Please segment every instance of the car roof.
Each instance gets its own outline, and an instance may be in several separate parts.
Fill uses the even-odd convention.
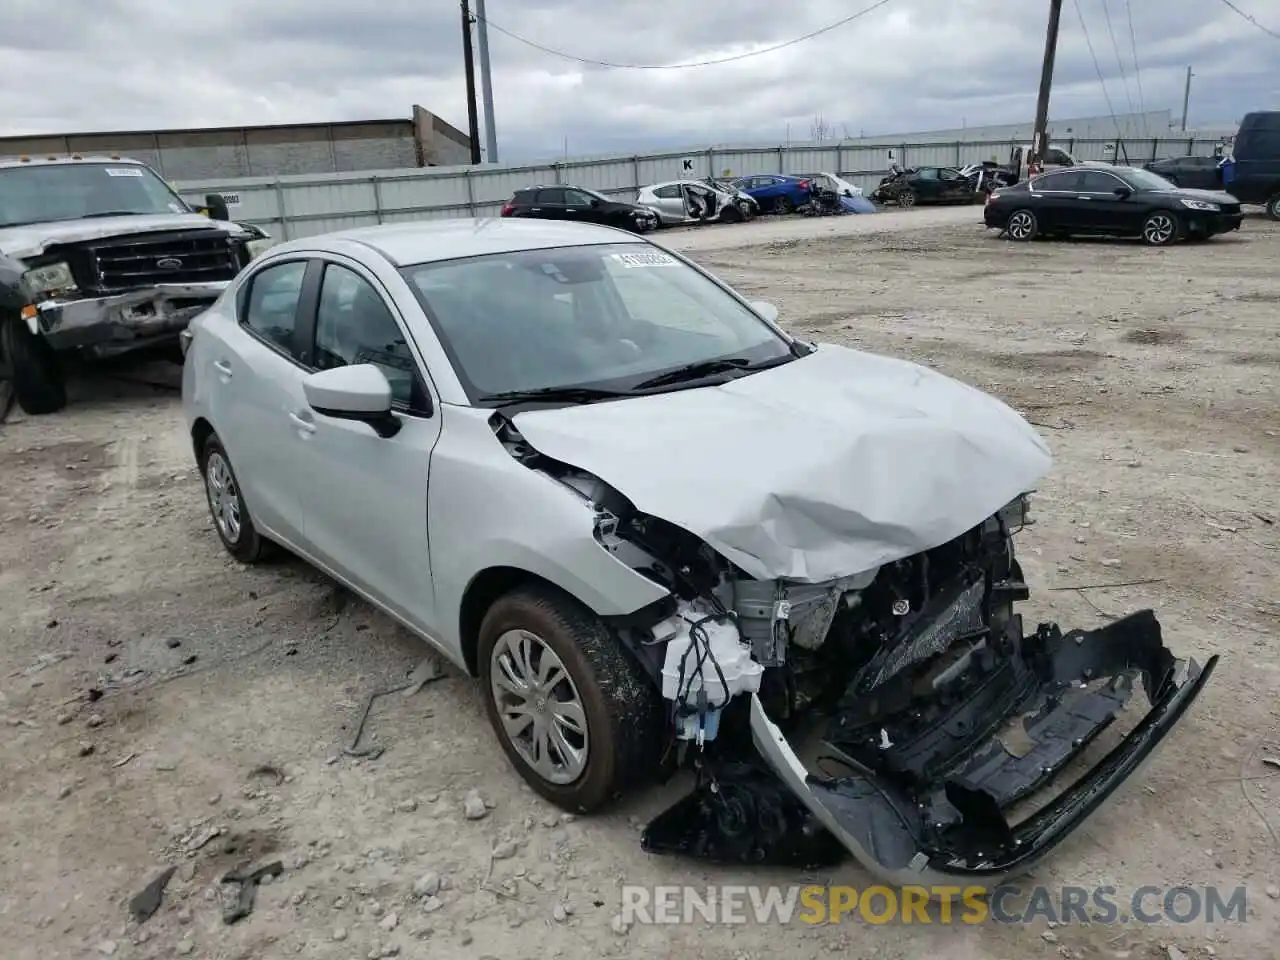
[[[561,247],[625,243],[647,243],[641,237],[619,229],[591,224],[508,218],[459,218],[388,224],[354,228],[285,242],[272,247],[271,254],[308,251],[348,252],[347,243],[352,242],[374,249],[394,265],[411,265],[491,254]]]
[[[0,169],[18,167],[84,165],[103,164],[145,166],[141,162],[133,159],[107,156],[77,156],[63,158],[50,156],[40,157],[30,157],[16,156],[0,158]]]

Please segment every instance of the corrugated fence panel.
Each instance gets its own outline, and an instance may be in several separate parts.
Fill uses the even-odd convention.
[[[836,172],[839,165],[838,150],[835,146],[828,148],[797,148],[787,151],[784,155],[784,172],[790,174],[810,174],[820,172]]]
[[[517,189],[541,184],[572,183],[621,199],[632,199],[638,187],[668,180],[714,176],[736,177],[760,173],[794,173],[837,172],[869,193],[890,168],[890,151],[901,166],[957,166],[991,160],[1007,164],[1013,146],[1024,145],[1020,140],[969,141],[895,144],[856,143],[767,147],[717,147],[642,155],[591,158],[533,165],[446,167],[354,173],[178,182],[179,192],[191,203],[202,204],[207,193],[231,194],[237,202],[230,205],[234,219],[261,225],[279,239],[291,239],[356,225],[465,216],[494,216]],[[1061,137],[1053,142],[1081,159],[1143,163],[1155,158],[1213,154],[1217,141],[1168,137],[1082,140]]]
[[[429,208],[447,208],[455,211],[455,215],[465,215],[469,199],[465,176],[450,174],[418,177],[398,177],[381,180],[377,183],[381,209],[387,212],[406,210],[423,210]]]

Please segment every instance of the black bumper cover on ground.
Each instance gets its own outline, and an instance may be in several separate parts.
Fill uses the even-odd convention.
[[[721,862],[819,865],[831,862],[839,842],[877,878],[896,885],[993,885],[1024,872],[1057,847],[1138,769],[1174,727],[1207,682],[1218,660],[1215,655],[1203,666],[1175,659],[1162,643],[1159,623],[1150,611],[1138,612],[1094,631],[1061,632],[1050,624],[1018,642],[1014,655],[992,665],[961,701],[948,704],[922,729],[916,709],[876,718],[892,745],[875,758],[853,738],[843,742],[839,713],[826,740],[851,773],[834,778],[810,775],[756,698],[751,703],[751,733],[763,765],[713,763],[703,785],[648,825],[644,847],[655,852],[679,852]],[[1129,700],[1139,677],[1151,707],[1130,733],[1087,773],[1034,814],[1013,825],[1006,817],[1009,808],[1046,786],[1110,725]]]

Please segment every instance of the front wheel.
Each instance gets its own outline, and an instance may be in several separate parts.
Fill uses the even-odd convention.
[[[482,619],[477,658],[487,715],[504,751],[521,776],[535,791],[562,809],[590,813],[655,770],[660,752],[663,725],[662,702],[653,683],[600,618],[569,596],[549,587],[532,586],[515,590],[498,599]]]
[[[786,215],[792,213],[795,207],[789,197],[778,197],[774,202],[774,212],[781,215]]]
[[[1012,212],[1007,222],[1005,232],[1009,239],[1018,242],[1025,242],[1033,240],[1039,231],[1038,221],[1032,210],[1020,209]]]
[[[905,209],[914,207],[916,200],[914,192],[910,190],[903,190],[898,197],[898,203],[900,207]]]
[[[1272,221],[1280,221],[1280,193],[1269,199],[1265,207],[1266,214]]]
[[[1170,245],[1178,239],[1179,231],[1178,217],[1174,214],[1166,211],[1155,211],[1149,215],[1143,223],[1142,232],[1142,238],[1147,245],[1156,246],[1165,246]]]
[[[29,415],[51,414],[64,408],[67,403],[66,388],[59,360],[55,352],[43,338],[29,329],[25,320],[18,316],[0,319],[0,362],[11,376],[12,392],[19,407]]]

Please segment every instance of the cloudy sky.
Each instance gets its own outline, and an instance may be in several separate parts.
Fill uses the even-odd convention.
[[[683,69],[620,69],[574,62],[518,42],[496,28],[581,58],[627,64],[669,65],[731,57],[790,40],[870,5],[874,0],[814,0],[798,5],[776,0],[487,0],[501,160],[560,154],[566,141],[573,155],[695,144],[805,139],[819,114],[836,134],[854,136],[1025,121],[1033,117],[1048,0],[895,0],[842,27],[777,51],[717,65]],[[466,128],[460,17],[457,0],[267,0],[54,0],[7,0],[0,15],[5,81],[0,88],[0,132],[62,132],[405,117],[419,102],[460,128]],[[1194,65],[1190,124],[1231,124],[1248,110],[1280,105],[1280,41],[1216,0],[1077,0],[1115,112],[1167,108],[1180,115],[1185,67]],[[1076,0],[1066,0],[1050,115],[1070,118],[1109,112],[1077,11]],[[1274,0],[1232,0],[1265,27],[1280,35],[1280,5]]]

